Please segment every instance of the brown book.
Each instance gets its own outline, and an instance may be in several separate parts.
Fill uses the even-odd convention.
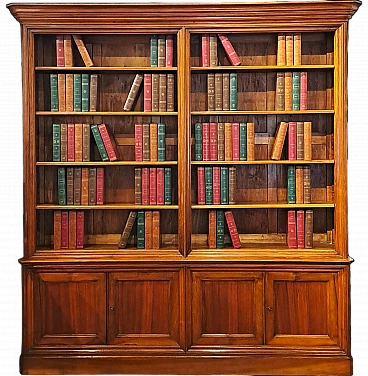
[[[69,214],[69,249],[76,249],[77,245],[77,215],[76,211],[70,211]]]
[[[54,211],[54,241],[53,239],[54,245],[54,249],[61,249],[61,211]]]
[[[326,140],[327,146],[326,144],[327,159],[333,160],[334,158],[334,134],[332,133],[328,134],[327,133]]]
[[[217,231],[216,226],[216,210],[209,210],[209,223],[208,242],[208,247],[211,249],[215,249],[216,247],[216,235]]]
[[[143,137],[142,135],[143,141],[143,161],[150,161],[150,125],[148,124],[144,124],[142,125],[143,131]]]
[[[215,109],[215,74],[211,73],[209,73],[207,79],[207,83],[208,93],[207,98],[208,96],[208,111],[214,111]]]
[[[234,205],[235,204],[236,186],[236,167],[230,167],[229,170],[229,203],[230,205]]]
[[[92,59],[91,59],[89,54],[81,37],[82,36],[78,34],[74,34],[72,35],[77,47],[79,52],[86,67],[90,67],[94,65]]]
[[[145,214],[145,248],[148,249],[152,249],[152,225],[152,211],[146,211]]]
[[[134,225],[135,220],[136,220],[137,213],[133,211],[131,211],[126,222],[119,241],[118,246],[119,249],[125,249],[129,241],[129,239],[132,233],[132,229]]]
[[[210,66],[216,66],[218,65],[217,46],[217,35],[215,34],[210,34],[210,39],[209,43],[210,47]]]
[[[303,179],[304,171],[302,166],[296,166],[295,171],[295,179],[296,199],[296,203],[299,204],[303,203],[304,201],[304,186]]]
[[[159,74],[159,111],[162,112],[166,112],[167,106],[167,75],[165,74]]]
[[[276,134],[275,141],[274,143],[272,152],[271,157],[272,160],[280,160],[285,140],[288,126],[288,122],[280,122],[277,129]]]
[[[277,55],[277,65],[282,66],[286,65],[286,46],[285,33],[280,33],[278,34]]]
[[[152,214],[152,249],[159,249],[160,247],[160,212],[158,211],[153,211]]]
[[[137,96],[143,79],[143,75],[140,74],[136,74],[125,102],[124,107],[123,106],[124,111],[131,111],[134,102]]]
[[[158,38],[158,51],[157,49],[158,57],[158,67],[165,67],[166,65],[166,50],[165,46],[166,44],[166,40],[165,35],[159,35]]]
[[[292,109],[292,72],[285,72],[285,86],[284,90],[285,94],[285,110],[287,111],[291,111]]]
[[[97,111],[97,107],[98,87],[98,75],[96,74],[91,74],[90,77],[90,93],[89,110],[92,111]]]
[[[172,74],[167,74],[167,111],[170,112],[174,111],[175,106],[174,103],[174,75]]]
[[[304,123],[302,122],[297,122],[297,160],[304,160]]]
[[[292,66],[293,64],[293,48],[294,42],[293,33],[285,33],[286,47],[286,65],[288,66]]]
[[[66,110],[66,75],[64,74],[58,74],[58,99],[59,111],[61,112],[65,112]]]
[[[225,123],[224,126],[224,135],[225,143],[224,141],[225,147],[225,161],[231,161],[232,159],[232,123]]]
[[[228,73],[223,73],[222,76],[223,76],[222,91],[222,109],[225,111],[229,111],[230,109],[230,74]]]
[[[142,203],[142,168],[135,168],[135,204],[137,205],[141,205]]]
[[[303,169],[303,195],[304,203],[311,203],[311,189],[310,185],[311,181],[311,177],[310,166],[304,166]]]
[[[222,73],[216,73],[215,76],[215,110],[218,111],[222,111],[223,109],[223,86],[223,78]]]
[[[150,161],[157,161],[158,159],[158,125],[155,123],[151,123],[150,126],[150,135],[149,139],[150,143]]]
[[[152,74],[152,111],[154,112],[158,112],[159,110],[159,74]]]
[[[66,112],[73,112],[74,110],[74,78],[73,74],[66,74],[66,86],[65,93],[66,91],[65,98],[65,106]]]
[[[90,124],[83,124],[82,127],[82,133],[83,131],[82,138],[82,160],[85,161],[90,161]]]
[[[256,160],[255,159],[255,136],[254,123],[247,123],[247,160],[250,161]]]
[[[72,167],[68,167],[66,170],[67,174],[67,205],[73,205],[74,201],[73,194],[74,196],[74,172]]]
[[[60,131],[60,158],[61,162],[66,162],[67,160],[67,124],[61,124]]]
[[[91,205],[96,205],[96,177],[97,179],[96,172],[97,174],[96,168],[89,168],[88,175],[88,204]]]
[[[83,125],[81,124],[75,124],[75,160],[76,162],[80,162],[83,161]]]
[[[310,161],[311,159],[312,161],[312,123],[310,122],[304,122],[304,160]]]
[[[313,248],[313,210],[306,210],[305,215],[305,248],[309,248],[309,249]]]
[[[81,205],[81,182],[82,176],[81,178],[82,171],[80,167],[75,167],[77,168],[74,168],[74,205]]]
[[[64,51],[65,67],[72,67],[74,64],[73,58],[72,47],[71,35],[69,34],[65,34],[64,37]]]
[[[89,169],[87,168],[82,168],[82,172],[81,177],[82,175],[81,182],[81,205],[88,205],[89,201],[88,197],[89,189]]]
[[[217,144],[218,148],[218,160],[220,161],[224,161],[225,159],[225,124],[223,123],[218,123],[218,140]]]
[[[283,72],[277,72],[276,85],[276,103],[275,110],[280,111],[285,110],[285,73]]]
[[[293,64],[296,65],[302,65],[301,52],[301,33],[294,33],[293,36],[293,54],[294,52],[293,60]]]

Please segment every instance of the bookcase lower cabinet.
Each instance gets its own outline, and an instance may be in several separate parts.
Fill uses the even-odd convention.
[[[167,266],[152,268],[133,266],[102,272],[93,272],[87,269],[75,271],[67,266],[63,272],[46,271],[24,266],[25,288],[33,294],[34,321],[27,321],[25,333],[27,338],[35,337],[35,342],[25,349],[22,359],[23,371],[28,374],[37,373],[38,369],[52,374],[63,368],[66,373],[94,373],[94,366],[107,373],[145,372],[156,369],[161,373],[185,373],[181,366],[193,366],[193,373],[215,372],[215,365],[226,370],[244,374],[325,375],[348,375],[350,368],[350,361],[347,356],[348,331],[344,319],[348,312],[347,290],[349,267],[321,268],[278,265],[264,269],[256,265],[242,266],[217,264],[206,268],[190,265],[185,267]],[[209,369],[206,360],[211,355],[216,357]],[[162,364],[156,364],[155,359],[158,355],[163,358]],[[316,354],[322,349],[324,353],[323,359]],[[138,355],[141,362],[133,362]],[[66,351],[61,357],[60,350]]]

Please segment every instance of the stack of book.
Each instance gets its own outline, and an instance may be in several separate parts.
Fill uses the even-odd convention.
[[[65,249],[84,249],[84,211],[54,211],[54,250]]]
[[[215,210],[209,210],[209,223],[208,244],[209,248],[225,248],[225,218],[227,223],[231,240],[234,248],[240,248],[241,246],[240,238],[238,232],[233,215],[231,211]]]
[[[289,248],[313,248],[313,210],[297,210],[299,211],[292,210],[288,210],[288,225],[287,242]]]
[[[301,42],[301,33],[278,33],[277,54],[277,65],[281,66],[285,66],[302,65]]]
[[[307,72],[293,71],[295,72],[277,72],[276,83],[276,95],[275,110],[280,111],[286,111],[307,110],[307,89],[308,85],[307,80]]]
[[[174,111],[174,74],[161,74],[156,73],[152,74],[144,74],[144,111],[147,112],[163,112],[167,111],[170,112]]]
[[[236,111],[238,108],[237,97],[238,93],[237,88],[237,73],[209,73],[207,76],[207,107],[208,111]]]
[[[310,181],[311,177],[310,172],[310,166],[288,166],[287,189],[287,199],[288,203],[300,204],[301,203],[311,203],[311,198]]]
[[[173,34],[168,34],[166,35],[152,35],[150,39],[150,67],[173,67],[173,60],[174,52],[173,54],[174,44]]]
[[[149,124],[135,124],[135,161],[166,161],[166,151],[165,128],[165,124],[159,123],[160,124],[153,123]]]
[[[94,65],[92,60],[82,39],[81,35],[77,34],[69,35],[71,34],[60,34],[56,36],[56,57],[57,67],[72,67],[74,64],[72,49],[72,38],[73,38],[79,52],[86,67],[90,67]]]

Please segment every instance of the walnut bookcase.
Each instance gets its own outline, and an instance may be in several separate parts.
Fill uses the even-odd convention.
[[[321,1],[310,2],[255,3],[233,4],[11,4],[7,6],[22,27],[24,160],[24,254],[21,260],[23,283],[23,339],[20,369],[22,374],[104,374],[109,373],[295,375],[351,375],[349,278],[351,259],[348,254],[347,199],[347,53],[348,21],[361,4],[358,0]],[[100,162],[96,146],[91,146],[91,162],[52,162],[52,123],[74,123],[109,124],[123,158],[116,162]],[[194,123],[199,122],[234,122],[255,123],[255,161],[194,161]],[[106,169],[105,204],[101,206],[58,206],[57,201],[57,166],[102,166]],[[50,112],[50,73],[95,73],[99,75],[98,112]],[[131,112],[122,111],[124,102],[135,73],[173,73],[175,78],[175,112],[143,112],[143,99],[141,94]],[[237,166],[236,205],[198,205],[196,181],[197,166]],[[312,161],[271,160],[270,155],[277,125],[281,121],[312,121]],[[141,166],[168,166],[172,168],[172,205],[138,206],[134,204],[134,167]],[[153,210],[160,210],[162,245],[159,250],[137,249],[133,243],[124,250],[116,248],[121,232],[130,210]],[[287,70],[308,71],[308,111],[275,111],[276,73]],[[166,124],[167,162],[134,162],[134,124],[138,122],[162,122]],[[53,250],[53,211],[82,209],[85,214],[85,248],[81,250]],[[206,111],[206,75],[211,72],[238,73],[238,111]],[[232,209],[240,235],[243,248],[233,249],[227,240],[224,249],[209,249],[206,243],[208,228],[208,209]],[[312,249],[289,249],[286,242],[287,210],[314,209],[314,244]],[[56,68],[55,34],[81,34],[96,66],[87,68],[75,50],[75,67]],[[200,67],[202,33],[223,33],[229,36],[242,62],[241,66],[231,66],[219,42],[219,67]],[[288,204],[286,200],[287,165],[311,166],[311,204]],[[277,34],[283,32],[302,32],[302,65],[289,67],[276,65]],[[150,68],[150,38],[152,34],[174,34],[174,67]]]

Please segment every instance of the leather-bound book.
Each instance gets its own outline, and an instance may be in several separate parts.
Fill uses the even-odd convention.
[[[305,215],[305,248],[309,249],[313,248],[313,210],[306,210]]]
[[[90,161],[90,132],[91,134],[90,124],[83,124],[82,127],[82,161]]]
[[[89,174],[88,179],[89,177],[88,190],[88,204],[91,205],[96,205],[96,172],[97,174],[96,168],[89,168],[88,170]]]
[[[150,139],[149,137],[150,143],[150,161],[157,161],[158,159],[158,127],[156,123],[151,123],[150,126]]]
[[[74,62],[72,50],[72,44],[71,35],[69,34],[64,34],[64,51],[65,63],[65,67],[72,67],[74,64]]]
[[[66,185],[67,191],[66,189],[67,195],[67,205],[73,205],[74,203],[74,170],[72,167],[68,167],[66,170]]]
[[[135,124],[135,161],[143,161],[143,128],[142,124]]]
[[[296,122],[289,122],[288,125],[288,159],[291,160],[295,160],[297,159],[296,146]]]
[[[104,203],[104,168],[100,167],[99,166],[96,170],[96,205],[103,205]]]
[[[276,103],[275,110],[277,111],[281,111],[285,110],[285,72],[277,72],[276,81]]]
[[[150,173],[149,168],[142,168],[142,204],[145,205],[149,205],[150,203],[150,176],[149,178]]]
[[[285,94],[285,110],[287,111],[291,111],[292,109],[292,72],[285,72],[285,86],[284,90]]]
[[[300,248],[305,248],[305,217],[304,210],[298,210],[297,213],[297,247]]]
[[[151,112],[152,110],[152,74],[144,74],[144,112]]]
[[[148,249],[152,249],[152,230],[153,226],[152,221],[152,212],[150,211],[146,211],[145,214],[145,248]]]
[[[202,159],[202,123],[198,123],[195,123],[194,129],[195,135],[195,160],[197,161],[201,161]]]
[[[302,122],[297,122],[297,160],[304,160],[304,123]]]
[[[153,211],[152,214],[152,249],[159,249],[160,247],[161,239],[160,226],[160,212],[158,211]]]
[[[230,74],[228,73],[223,73],[222,76],[223,76],[222,89],[222,109],[225,111],[229,111],[230,109]]]
[[[139,90],[140,87],[143,80],[143,75],[139,74],[136,74],[129,92],[125,102],[124,107],[123,106],[124,111],[131,111],[134,102],[138,94]]]
[[[54,211],[54,240],[53,238],[54,248],[55,250],[60,249],[61,249],[61,211]]]
[[[297,236],[296,219],[296,215],[295,210],[289,210],[288,213],[288,224],[287,241],[288,247],[293,249],[298,247],[297,246]]]
[[[144,249],[145,247],[145,212],[141,211],[137,213],[137,249]]]
[[[173,48],[173,35],[171,34],[167,34],[166,37],[166,67],[172,67],[173,65],[173,55],[174,57]]]
[[[166,42],[165,39],[165,35],[159,35],[158,38],[158,67],[165,67],[166,61],[166,50],[165,46]]]
[[[201,47],[202,47],[201,51],[202,51],[201,61],[202,63],[202,67],[209,67],[210,65],[210,59],[209,34],[202,34],[201,39],[202,43]]]
[[[77,244],[76,248],[79,249],[83,249],[84,247],[84,235],[85,221],[84,212],[82,211],[77,211]]]
[[[220,161],[224,161],[225,159],[225,123],[218,123],[218,139],[217,143],[218,149],[218,160]]]
[[[209,223],[208,242],[208,247],[211,249],[215,249],[216,247],[216,222],[216,210],[209,210]]]
[[[311,189],[310,185],[311,181],[311,173],[310,166],[304,166],[303,169],[303,195],[304,203],[311,203]]]
[[[217,36],[214,34],[210,34],[209,41],[210,48],[209,46],[210,54],[210,65],[211,67],[219,65],[218,64],[217,45]]]
[[[236,202],[235,203],[236,189],[236,167],[229,167],[229,203],[230,205],[234,205]]]
[[[100,155],[103,162],[104,161],[109,161],[109,158],[102,139],[99,129],[97,124],[92,124],[90,128]]]
[[[277,46],[277,65],[281,66],[285,66],[286,64],[286,44],[285,33],[278,33]]]
[[[81,205],[88,205],[89,201],[88,195],[89,191],[89,169],[87,168],[82,168],[82,172],[81,177],[82,175],[81,182]]]
[[[90,77],[90,90],[89,97],[90,95],[89,104],[89,111],[93,112],[97,111],[98,83],[98,75],[96,74],[91,74]]]
[[[66,112],[73,112],[74,110],[74,75],[70,73],[67,73],[66,76],[66,91],[65,98],[66,104],[65,106]]]
[[[153,67],[157,67],[158,65],[158,40],[157,35],[152,35],[150,38],[150,66]]]
[[[74,41],[75,42],[79,52],[86,67],[90,67],[94,65],[93,62],[81,37],[81,35],[77,34],[72,34]]]
[[[240,65],[241,63],[240,59],[233,46],[227,36],[223,34],[218,34],[218,36],[222,44],[228,58],[231,64],[231,65],[236,66]]]
[[[165,195],[165,189],[164,172],[164,168],[157,168],[157,193],[156,191],[157,199],[157,205],[164,205]]]
[[[76,249],[77,245],[77,215],[76,211],[69,211],[69,245],[68,243],[69,249]]]
[[[75,125],[75,160],[76,162],[80,162],[83,161],[83,125],[80,123],[76,124]]]
[[[68,124],[67,127],[67,158],[68,162],[74,162],[75,160],[75,125],[73,124]]]
[[[141,205],[142,203],[142,168],[135,168],[135,204],[137,205]]]
[[[293,72],[292,75],[292,109],[293,111],[300,110],[300,72]]]
[[[222,210],[217,210],[216,213],[216,248],[224,248],[224,234],[225,218],[224,211]]]
[[[88,112],[90,109],[90,75],[88,74],[82,74],[81,77],[81,108],[82,112]]]
[[[203,161],[209,161],[210,159],[210,123],[202,123],[202,145]]]
[[[243,122],[242,121],[239,125],[239,160],[242,161],[246,161],[247,159],[247,123]]]
[[[255,159],[255,136],[254,123],[247,123],[247,160],[250,161],[256,160]]]
[[[175,107],[174,98],[174,74],[168,73],[167,76],[167,102],[166,111],[171,112],[173,112]]]
[[[60,128],[60,124],[53,124],[53,161],[60,161],[61,156],[60,153],[60,133],[61,129]]]
[[[219,205],[221,202],[221,189],[220,180],[221,182],[220,175],[220,167],[213,166],[213,204],[215,205]]]
[[[152,111],[157,112],[159,111],[159,74],[154,73],[153,75],[152,73]]]
[[[149,189],[150,205],[157,205],[157,172],[156,168],[150,168],[149,175]]]
[[[293,54],[294,52],[293,60],[293,64],[296,65],[302,65],[301,52],[301,33],[293,33]]]
[[[150,161],[150,125],[148,124],[143,124],[142,128],[143,130],[142,141],[143,139],[143,161]]]
[[[77,73],[78,74],[73,74],[73,111],[78,112],[82,110],[82,79],[81,74]]]
[[[115,161],[118,159],[117,156],[117,150],[113,135],[111,131],[107,125],[105,124],[100,124],[99,123],[98,128],[108,156],[110,161]]]
[[[312,123],[310,122],[304,122],[304,160],[309,161],[313,160],[312,159]]]
[[[230,237],[234,248],[239,249],[237,248],[241,248],[241,244],[239,234],[236,225],[235,220],[231,211],[226,211],[225,214],[226,221],[228,226]]]
[[[232,159],[232,123],[225,123],[224,126],[224,131],[225,157],[225,161],[231,161]]]
[[[272,152],[271,157],[272,160],[280,160],[285,140],[288,127],[288,123],[286,122],[280,122],[278,125],[276,133],[275,141],[274,143]]]
[[[66,172],[64,167],[59,167],[58,170],[58,204],[61,205],[66,205],[67,201],[66,192]]]
[[[210,160],[213,161],[217,161],[218,159],[218,147],[217,143],[218,141],[218,137],[217,133],[218,129],[217,123],[213,122],[211,122],[210,125]]]
[[[158,161],[165,161],[166,159],[166,137],[165,124],[161,123],[160,122],[157,126],[157,141],[158,145],[157,158]]]
[[[238,86],[237,81],[238,83],[238,78],[237,73],[231,73],[230,76],[230,109],[231,111],[235,111],[238,110]]]
[[[232,160],[235,161],[239,161],[240,159],[240,136],[239,123],[232,123]]]
[[[69,216],[67,211],[62,211],[61,214],[61,249],[68,249],[69,247]]]
[[[82,174],[82,170],[80,167],[76,167],[75,169],[74,167],[74,185],[73,183],[74,189],[74,196],[73,194],[74,200],[74,205],[81,205],[81,194]]]
[[[206,167],[204,168],[205,176],[205,204],[208,205],[212,205],[213,203],[213,174],[212,167]]]
[[[65,74],[59,74],[57,75],[58,79],[58,101],[59,109],[57,109],[61,112],[65,112],[66,110],[66,78]]]
[[[221,169],[220,176],[221,174],[220,180],[221,200],[221,204],[229,204],[229,171],[228,167],[221,167]]]
[[[308,109],[307,104],[307,72],[300,72],[300,110],[306,110]]]
[[[50,103],[51,111],[57,112],[58,110],[59,112],[58,93],[58,75],[56,74],[50,74],[50,99],[51,97]]]
[[[304,201],[304,179],[303,174],[304,176],[303,167],[301,166],[296,166],[295,171],[295,191],[296,203],[299,204],[303,203]]]
[[[165,74],[159,74],[159,111],[162,112],[166,112],[167,110],[167,75]]]
[[[215,110],[218,111],[222,111],[223,109],[223,77],[222,73],[216,73],[215,76]]]
[[[205,180],[204,167],[198,167],[197,170],[197,193],[198,201],[197,199],[198,205],[204,205],[205,203]]]
[[[131,236],[133,227],[137,216],[137,212],[131,211],[126,222],[119,241],[118,246],[119,249],[125,249],[128,243]]]
[[[165,181],[165,205],[171,205],[172,203],[172,192],[171,173],[171,167],[166,167],[165,170],[164,183]]]
[[[296,167],[294,166],[288,166],[287,185],[287,202],[290,204],[295,204],[296,202]]]
[[[208,105],[207,107],[208,111],[215,111],[216,106],[215,105],[215,74],[211,73],[210,72],[207,76],[207,93]]]
[[[293,64],[293,60],[294,54],[293,50],[294,42],[293,33],[285,33],[286,45],[286,65],[288,66],[292,66]]]
[[[64,47],[64,39],[62,34],[58,34],[60,35],[56,35],[56,57],[57,67],[63,67],[65,66]]]

